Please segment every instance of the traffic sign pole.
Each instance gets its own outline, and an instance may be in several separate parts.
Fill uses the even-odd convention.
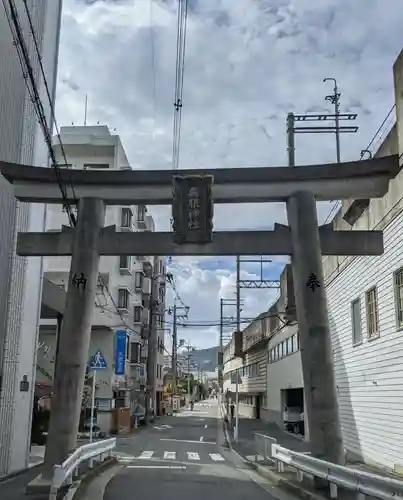
[[[89,440],[91,444],[93,441],[93,430],[94,420],[95,400],[96,379],[96,371],[94,368],[93,372],[92,389],[91,407],[90,424],[90,433]]]
[[[237,369],[236,376],[236,407],[235,430],[235,442],[238,443],[238,432],[239,426],[238,428],[239,422],[239,372]]]

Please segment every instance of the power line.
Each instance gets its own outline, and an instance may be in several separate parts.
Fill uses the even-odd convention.
[[[178,6],[177,27],[177,42],[175,86],[174,105],[173,141],[172,162],[172,166],[175,171],[179,166],[180,141],[183,98],[183,88],[185,61],[186,38],[187,22],[187,16],[188,0],[179,0]]]
[[[18,57],[30,99],[33,105],[40,126],[42,130],[50,159],[55,170],[56,178],[62,197],[63,203],[71,225],[75,226],[75,216],[71,209],[70,203],[67,199],[67,193],[59,172],[55,156],[52,145],[52,138],[41,99],[39,94],[33,69],[30,60],[29,53],[20,24],[18,11],[13,0],[8,0],[8,6],[6,0],[2,0],[4,9]],[[39,52],[39,50],[31,17],[29,17],[29,21],[30,27],[33,33],[34,45]],[[40,65],[43,76],[45,87],[47,87],[46,78],[41,61]]]
[[[369,153],[372,159],[372,149],[374,149],[374,145],[378,145],[381,139],[381,137],[376,143],[375,141],[385,125],[391,122],[390,118],[393,112],[396,107],[396,104],[394,104],[389,111],[387,115],[373,136],[366,148],[362,149],[360,155],[360,159],[363,159],[365,153]],[[337,211],[340,203],[339,200],[336,200],[331,209],[324,223],[326,224],[330,221]]]
[[[51,113],[51,117],[54,128],[55,126],[56,133],[60,146],[62,155],[66,166],[68,165],[67,158],[64,147],[62,142],[58,125],[53,104],[53,100],[50,92],[49,87],[43,65],[41,53],[38,44],[36,35],[28,5],[27,0],[23,0],[24,6],[30,29],[41,73],[43,82],[47,96]],[[53,163],[57,164],[53,148],[51,148],[52,152],[51,158]],[[70,183],[74,200],[76,198],[75,193],[74,185]],[[50,133],[50,129],[48,127],[46,132]],[[52,141],[51,134],[50,135],[50,142]]]
[[[55,172],[56,178],[62,197],[63,205],[69,218],[69,222],[72,227],[76,227],[76,219],[71,207],[71,205],[67,198],[66,186],[63,182],[58,165],[52,143],[52,135],[48,125],[42,101],[40,97],[28,50],[19,19],[19,15],[14,0],[8,0],[2,0],[5,12],[24,78],[29,95],[42,130],[50,159]],[[37,41],[35,30],[26,0],[23,0],[26,14],[28,18],[28,22],[39,64],[51,111],[53,121],[57,129],[57,135],[65,162],[67,166],[67,159],[57,124],[51,96],[46,76],[41,59],[41,55]],[[130,330],[132,330],[126,322],[100,273],[98,274],[98,280],[107,293],[119,316],[125,326]],[[75,198],[74,187],[71,183],[73,194],[73,198]]]

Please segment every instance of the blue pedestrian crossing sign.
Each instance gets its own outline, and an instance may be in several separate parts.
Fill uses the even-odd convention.
[[[102,354],[100,350],[98,350],[92,358],[89,365],[89,368],[92,369],[98,370],[99,369],[107,369],[107,364],[106,360]]]

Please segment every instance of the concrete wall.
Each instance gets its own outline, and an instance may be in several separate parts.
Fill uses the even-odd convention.
[[[16,204],[9,185],[0,178],[1,217],[0,222],[0,274],[3,278],[0,287],[0,370],[2,374],[0,401],[0,476],[25,467],[28,460],[35,367],[35,350],[40,302],[42,264],[39,258],[26,259],[15,256],[14,231],[42,231],[46,207],[39,205]],[[46,166],[48,162],[48,153],[26,87],[3,7],[0,13],[0,64],[1,68],[0,99],[2,112],[0,118],[0,148],[2,160]],[[53,98],[56,78],[61,8],[61,0],[30,0],[28,2],[51,95]],[[21,17],[21,22],[48,123],[52,127],[50,108],[39,70],[38,58],[35,54],[32,37],[28,35],[27,19],[22,4],[18,6]],[[19,392],[19,382],[25,375],[31,386],[29,392]]]
[[[283,404],[281,391],[286,389],[301,388],[303,387],[302,365],[300,351],[298,350],[292,353],[288,352],[278,359],[274,359],[274,356],[270,352],[285,341],[285,342],[298,332],[298,325],[295,324],[285,328],[271,338],[268,347],[270,361],[267,367],[267,389],[265,405],[268,420],[276,423],[281,426],[283,425]]]

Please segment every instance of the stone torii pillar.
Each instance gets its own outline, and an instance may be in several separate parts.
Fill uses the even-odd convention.
[[[287,202],[288,221],[291,229],[292,249],[292,265],[297,317],[300,339],[301,355],[307,414],[304,419],[308,421],[310,441],[313,455],[318,458],[340,464],[344,463],[344,454],[333,365],[333,357],[322,262],[315,198],[310,192],[298,191]]]
[[[72,257],[68,287],[65,315],[60,335],[59,349],[54,378],[54,393],[52,401],[49,426],[44,461],[43,479],[48,480],[52,478],[54,465],[62,463],[68,454],[76,448],[84,382],[93,320],[99,261],[99,242],[101,231],[104,225],[105,211],[105,205],[102,200],[94,198],[84,198],[79,201],[77,225],[73,231],[74,239]]]

